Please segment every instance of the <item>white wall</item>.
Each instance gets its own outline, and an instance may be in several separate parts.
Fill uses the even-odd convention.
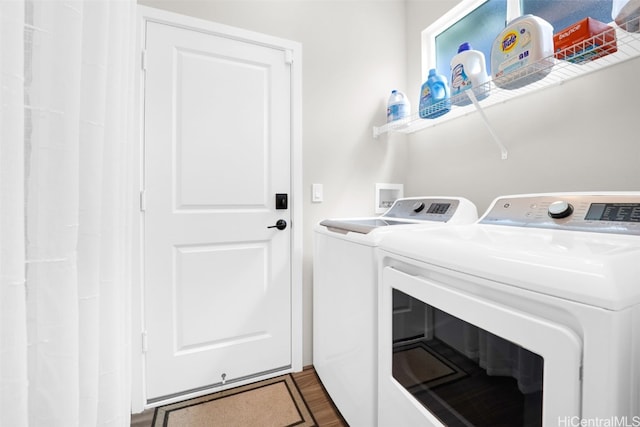
[[[496,196],[507,194],[534,192],[612,190],[640,190],[640,139],[638,135],[638,121],[640,117],[640,84],[638,79],[640,57],[630,61],[612,66],[604,71],[585,76],[506,103],[487,108],[486,113],[496,132],[509,150],[509,160],[500,160],[500,153],[477,113],[448,122],[409,136],[409,160],[405,193],[412,195],[437,193],[466,196],[477,204],[482,213]],[[407,5],[408,88],[417,103],[420,87],[420,33],[444,12],[457,4],[457,0],[434,0],[430,1],[408,0]]]
[[[139,3],[303,43],[303,116],[304,244],[304,365],[312,364],[312,261],[314,224],[326,217],[372,215],[374,211],[374,190],[376,182],[401,182],[405,181],[406,137],[397,135],[385,140],[373,140],[372,126],[386,121],[386,101],[392,88],[403,89],[405,84],[405,3],[401,0],[350,0],[328,1],[300,0],[281,1],[209,0],[192,1],[140,0]],[[311,202],[311,183],[323,183],[325,202],[319,204]]]

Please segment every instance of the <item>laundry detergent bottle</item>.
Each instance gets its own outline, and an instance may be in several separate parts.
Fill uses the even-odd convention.
[[[451,59],[451,102],[455,105],[466,105],[472,102],[468,96],[460,96],[466,90],[473,89],[473,92],[478,100],[486,98],[489,93],[489,78],[486,68],[485,55],[481,52],[473,49],[469,43],[465,42],[460,45],[457,54]]]
[[[539,17],[529,14],[517,18],[511,21],[501,33],[495,38],[491,52],[491,67],[493,78],[493,83],[498,87],[506,89],[516,89],[546,77],[554,65],[554,55],[553,27],[550,23]]]
[[[637,33],[640,32],[640,0],[613,0],[612,5],[612,17],[618,26],[628,32],[633,32]]]
[[[451,107],[450,96],[450,89],[448,85],[446,77],[437,73],[435,69],[430,69],[427,80],[422,86],[420,95],[419,114],[422,119],[432,119],[443,115],[450,111]]]
[[[389,98],[387,106],[387,122],[390,122],[409,117],[411,111],[409,100],[403,92],[397,90],[393,90]]]

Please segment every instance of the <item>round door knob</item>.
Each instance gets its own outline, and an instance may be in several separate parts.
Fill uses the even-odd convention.
[[[557,201],[550,204],[548,208],[548,215],[552,218],[558,219],[563,218],[570,216],[573,212],[573,206],[566,201]]]
[[[281,219],[279,219],[276,223],[275,225],[269,226],[266,228],[277,228],[278,230],[282,230],[286,229],[287,225],[287,223],[285,220]]]
[[[425,206],[424,202],[418,201],[412,207],[413,211],[417,213],[418,213],[424,209],[425,207]]]

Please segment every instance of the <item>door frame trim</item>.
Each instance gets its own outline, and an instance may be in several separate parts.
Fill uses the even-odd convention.
[[[132,233],[131,284],[131,408],[132,413],[138,413],[147,408],[164,404],[169,401],[148,403],[145,388],[145,359],[143,350],[145,346],[143,249],[144,227],[143,197],[144,181],[144,129],[143,125],[144,109],[144,65],[145,29],[147,22],[156,22],[248,42],[281,50],[291,65],[291,194],[289,207],[291,211],[291,300],[292,308],[291,331],[292,365],[290,370],[278,371],[216,389],[216,391],[279,375],[286,372],[298,372],[302,370],[303,364],[303,209],[302,141],[302,47],[300,43],[146,6],[137,5],[137,46],[140,62],[135,74],[135,114],[132,140],[136,142],[131,154],[132,174],[131,196]],[[209,393],[210,389],[192,395],[181,396],[173,400],[179,400]]]

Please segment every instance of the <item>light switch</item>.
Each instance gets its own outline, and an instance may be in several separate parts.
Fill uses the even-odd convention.
[[[321,184],[312,184],[312,202],[318,203],[323,202],[323,185]]]

